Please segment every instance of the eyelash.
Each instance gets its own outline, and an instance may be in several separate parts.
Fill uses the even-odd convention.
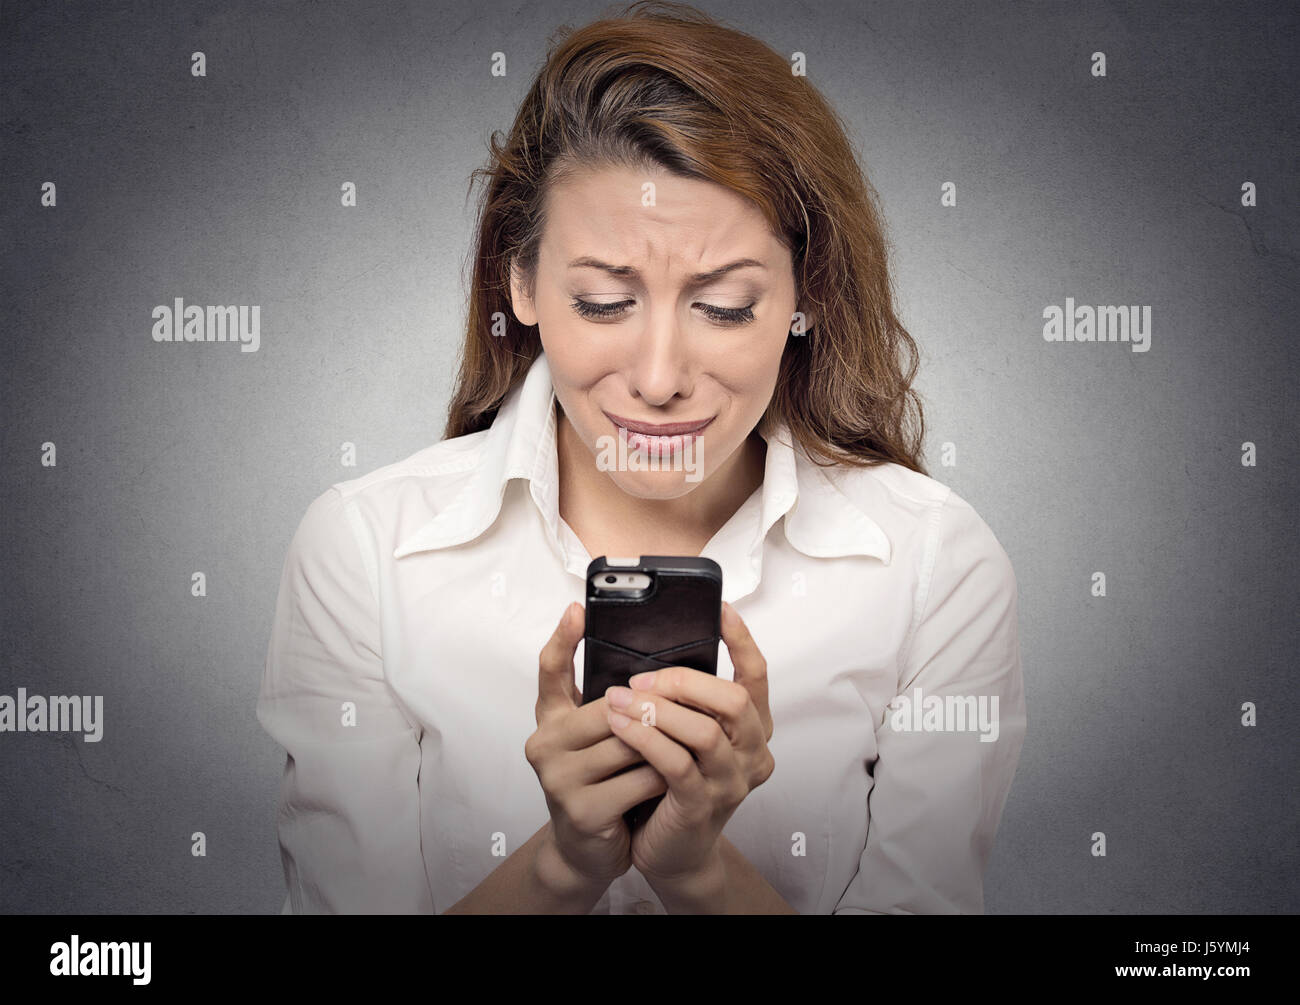
[[[721,323],[740,325],[752,322],[755,317],[752,310],[753,304],[740,309],[720,308],[705,304],[699,305],[710,318]],[[623,301],[606,304],[594,303],[575,298],[571,304],[580,316],[591,318],[606,318],[614,316],[633,301]]]

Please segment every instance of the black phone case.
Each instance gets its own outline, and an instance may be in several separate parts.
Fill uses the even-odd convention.
[[[720,628],[722,574],[719,565],[711,559],[668,556],[642,556],[638,565],[610,566],[603,555],[588,565],[585,627],[583,704],[601,698],[610,685],[627,685],[631,675],[678,664],[715,675]],[[595,595],[592,578],[606,571],[613,573],[641,572],[652,578],[647,596],[637,599]]]
[[[716,675],[721,613],[722,571],[718,563],[705,557],[641,556],[638,565],[610,565],[604,556],[594,559],[587,568],[583,704],[601,698],[610,685],[628,686],[629,677],[644,671],[679,665]],[[644,596],[636,598],[597,595],[592,578],[605,571],[613,573],[642,572],[652,580]],[[656,796],[624,814],[629,827],[635,829],[652,813],[662,796]],[[640,718],[634,707],[631,718]]]

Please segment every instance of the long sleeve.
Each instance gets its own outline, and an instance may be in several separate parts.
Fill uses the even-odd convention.
[[[877,752],[868,804],[869,824],[859,867],[833,913],[983,913],[983,872],[1016,769],[1027,725],[1019,647],[1017,582],[1010,561],[990,529],[964,499],[950,493],[938,513],[936,544],[924,558],[918,600],[920,619],[901,658],[898,695],[876,725]],[[916,727],[930,725],[946,724],[946,730]],[[981,701],[986,714],[981,721],[978,710]]]
[[[312,502],[294,533],[283,568],[257,713],[262,726],[287,751],[277,822],[288,896],[283,913],[433,913],[434,909],[421,851],[418,777],[420,762],[419,734],[397,702],[384,676],[378,605],[340,492],[332,487]]]

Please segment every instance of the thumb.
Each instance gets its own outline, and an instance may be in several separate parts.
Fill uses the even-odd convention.
[[[554,632],[540,653],[539,664],[538,698],[536,708],[536,719],[539,726],[547,716],[575,708],[581,701],[581,696],[577,691],[575,682],[574,657],[578,643],[584,637],[585,613],[583,606],[575,602],[569,605]]]

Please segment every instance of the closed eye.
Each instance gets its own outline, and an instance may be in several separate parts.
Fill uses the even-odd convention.
[[[755,318],[751,304],[741,308],[724,308],[702,303],[693,304],[712,320],[720,323],[737,325],[751,323]],[[581,316],[588,318],[608,318],[620,316],[634,301],[630,300],[608,303],[597,303],[575,298],[572,302],[573,309]]]

